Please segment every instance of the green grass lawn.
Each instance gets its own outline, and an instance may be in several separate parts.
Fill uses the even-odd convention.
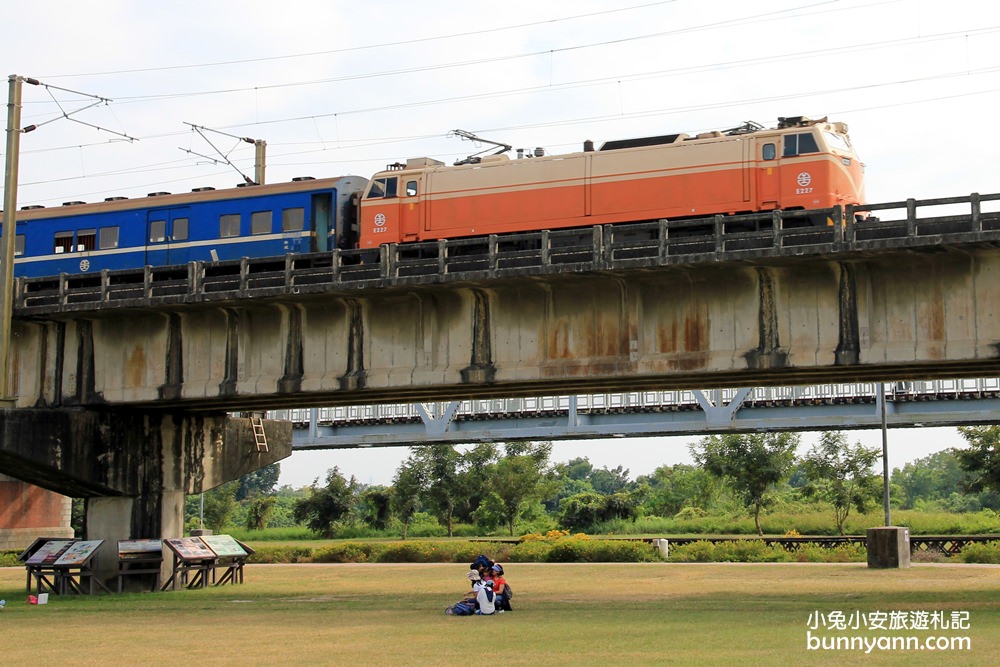
[[[506,572],[515,590],[514,612],[491,617],[449,617],[442,611],[465,591],[465,566],[444,564],[247,565],[244,584],[206,589],[137,594],[55,597],[45,606],[27,605],[23,568],[0,568],[0,594],[8,603],[0,613],[0,656],[4,664],[127,665],[531,665],[665,665],[924,664],[993,665],[1000,661],[1000,567],[971,565],[917,565],[905,570],[872,570],[858,564],[511,564]],[[814,636],[831,638],[839,635],[971,637],[971,651],[807,651],[806,628],[811,613],[880,611],[970,612],[969,630],[838,633],[817,628]]]

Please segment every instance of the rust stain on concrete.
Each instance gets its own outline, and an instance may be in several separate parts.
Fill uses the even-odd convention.
[[[547,343],[547,358],[552,359],[565,359],[570,358],[569,325],[565,319],[561,318],[551,327]]]
[[[145,373],[147,363],[146,359],[145,348],[141,346],[135,346],[130,353],[126,362],[125,375],[126,386],[131,387],[140,387],[144,385]]]
[[[685,317],[684,328],[684,351],[689,352],[699,352],[707,349],[708,345],[708,324],[706,318],[698,314],[689,314]]]

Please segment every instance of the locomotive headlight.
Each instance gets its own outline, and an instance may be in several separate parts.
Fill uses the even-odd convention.
[[[850,166],[851,164],[851,160],[850,158],[842,157],[842,164],[846,166]]]

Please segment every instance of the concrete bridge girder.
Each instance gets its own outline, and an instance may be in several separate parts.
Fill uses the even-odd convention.
[[[460,283],[167,307],[54,315],[48,322],[17,321],[15,342],[19,406],[82,405],[154,405],[220,410],[447,399],[471,396],[667,388],[793,384],[879,379],[980,376],[1000,368],[1000,329],[999,250],[984,248],[968,251],[939,248],[839,259],[706,264],[652,270],[524,277],[484,283]]]

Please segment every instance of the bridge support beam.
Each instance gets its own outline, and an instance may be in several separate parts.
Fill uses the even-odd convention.
[[[234,418],[225,415],[113,410],[19,409],[0,411],[0,472],[61,494],[87,499],[85,538],[106,540],[95,560],[99,575],[109,579],[117,568],[116,540],[179,537],[184,533],[184,496],[205,491],[287,457],[291,452],[291,424],[284,422],[264,421],[268,451],[258,450],[250,420]]]

